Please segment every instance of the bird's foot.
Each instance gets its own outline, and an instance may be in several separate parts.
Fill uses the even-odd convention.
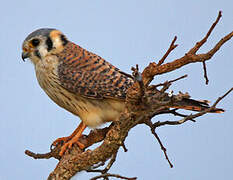
[[[63,143],[67,142],[73,138],[70,136],[66,136],[68,137],[62,137],[57,139],[53,142],[51,146],[57,146],[59,144],[65,144]]]
[[[78,145],[80,149],[84,149],[85,148],[85,144],[84,146],[80,141],[79,143],[79,136],[78,138],[74,136],[74,137],[69,136],[67,137],[62,137],[57,139],[52,143],[51,147],[53,146],[57,146],[58,144],[62,144],[61,151],[60,149],[59,155],[62,156],[65,152],[66,150],[71,148],[73,144],[77,144]]]
[[[85,145],[78,141],[78,139],[74,137],[75,138],[73,138],[67,142],[61,147],[61,151],[59,153],[60,157],[61,156],[65,153],[67,149],[71,149],[71,148],[73,144],[77,144],[78,145],[80,149],[84,149],[85,147]]]
[[[85,147],[85,145],[80,142],[79,141],[79,137],[73,137],[73,138],[69,140],[69,141],[64,144],[63,145],[61,148],[60,152],[59,153],[60,156],[64,156],[63,155],[67,149],[71,149],[73,144],[77,144],[78,145],[80,149],[84,149]]]
[[[75,130],[70,136],[66,137],[59,138],[52,143],[51,147],[54,146],[56,146],[60,144],[62,145],[61,149],[59,153],[60,157],[61,156],[65,153],[66,150],[71,148],[73,144],[77,144],[80,148],[80,149],[84,149],[85,147],[85,145],[80,142],[79,141],[79,140],[82,135],[82,133],[86,127],[86,126],[82,121],[77,128]]]

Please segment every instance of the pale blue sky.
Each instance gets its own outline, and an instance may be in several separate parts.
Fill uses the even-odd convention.
[[[8,0],[1,3],[0,12],[1,27],[0,34],[1,43],[0,64],[1,69],[0,74],[0,114],[0,180],[11,180],[15,179],[36,180],[46,179],[48,175],[55,167],[57,160],[53,159],[47,160],[35,160],[26,156],[24,150],[29,149],[35,152],[47,152],[52,141],[59,137],[69,135],[81,120],[59,107],[49,99],[39,86],[36,79],[33,66],[28,60],[25,64],[21,59],[21,45],[25,37],[31,32],[38,28],[45,27],[57,28],[64,32],[68,38],[83,47],[101,56],[124,71],[129,72],[132,65],[138,64],[142,70],[149,62],[160,59],[168,47],[173,37],[177,34],[179,47],[170,55],[167,61],[180,57],[199,40],[203,37],[216,17],[219,10],[223,10],[223,16],[206,45],[202,48],[201,53],[209,49],[223,36],[232,31],[233,15],[233,1],[229,0],[220,1],[216,0],[208,1],[198,0],[194,1],[180,0],[146,0],[142,1],[136,0],[100,0],[96,1],[90,0],[48,1],[44,0],[36,1],[23,0],[19,1]],[[196,123],[189,122],[179,127],[163,127],[157,130],[175,167],[171,170],[158,144],[151,134],[149,129],[142,125],[138,126],[131,131],[125,143],[129,151],[126,153],[120,150],[117,161],[110,172],[130,177],[137,176],[139,180],[144,179],[174,180],[221,179],[231,179],[233,175],[233,145],[232,141],[233,133],[233,95],[231,94],[218,105],[227,110],[225,114],[210,114],[197,119]],[[172,89],[176,92],[180,90],[184,92],[188,91],[195,99],[208,99],[214,102],[216,98],[232,87],[233,67],[232,57],[233,39],[223,46],[207,65],[210,82],[208,86],[205,85],[201,64],[189,65],[175,72],[156,77],[154,82],[156,83],[175,78],[185,74],[189,74],[188,78],[173,85]],[[95,175],[83,172],[72,179],[85,180]],[[171,116],[161,116],[156,120],[167,120],[178,119]]]

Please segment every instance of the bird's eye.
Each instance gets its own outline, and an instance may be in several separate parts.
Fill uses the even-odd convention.
[[[38,46],[40,42],[39,39],[33,39],[31,42],[34,47]]]

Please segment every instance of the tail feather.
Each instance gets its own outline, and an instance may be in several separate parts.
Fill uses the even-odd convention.
[[[172,106],[172,108],[176,108],[188,110],[197,111],[203,111],[209,108],[210,108],[209,103],[208,105],[209,101],[205,100],[198,101],[196,100],[184,98],[182,101],[178,102]],[[215,108],[209,112],[216,113],[222,113],[226,110],[219,108]]]

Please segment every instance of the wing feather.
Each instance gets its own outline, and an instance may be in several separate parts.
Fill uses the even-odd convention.
[[[62,53],[63,57],[59,57],[60,61],[60,65],[58,67],[58,73],[60,82],[63,87],[67,90],[73,93],[90,98],[99,99],[107,98],[122,99],[126,99],[126,92],[128,88],[133,84],[133,80],[124,74],[118,69],[100,57],[92,53],[87,51],[79,46],[71,44],[63,50],[66,51]],[[73,57],[68,59],[65,58],[64,54],[73,54]]]

